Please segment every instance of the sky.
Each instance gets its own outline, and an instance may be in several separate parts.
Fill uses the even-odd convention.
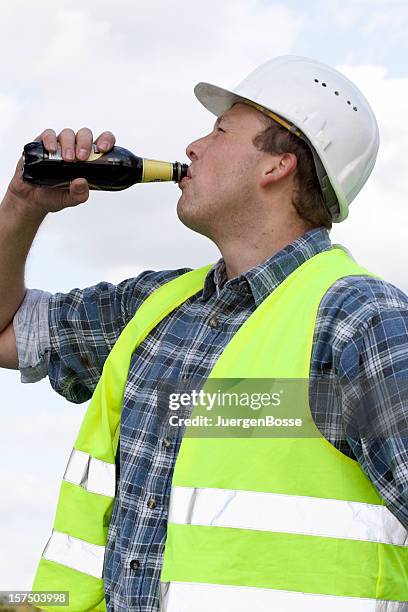
[[[143,157],[188,162],[185,151],[187,144],[211,130],[215,118],[198,103],[192,91],[198,81],[207,81],[232,89],[255,67],[273,56],[288,54],[303,55],[328,63],[345,74],[362,89],[377,116],[381,140],[377,163],[369,181],[351,205],[349,218],[331,230],[332,242],[345,244],[360,263],[408,293],[406,266],[408,215],[405,189],[408,80],[407,50],[408,4],[403,0],[327,0],[323,1],[209,0],[186,3],[152,0],[148,3],[135,0],[42,1],[34,3],[18,0],[3,3],[0,27],[0,197],[3,196],[25,143],[35,139],[46,127],[56,129],[89,127],[97,137],[104,129],[114,132],[118,144]],[[176,216],[176,205],[180,192],[176,184],[137,185],[118,193],[93,193],[86,204],[47,216],[36,237],[26,265],[26,286],[56,293],[93,285],[103,280],[116,284],[143,271],[198,266],[217,260],[220,256],[213,243],[183,226]],[[51,389],[47,378],[35,384],[21,384],[19,371],[0,370],[2,441],[0,448],[0,590],[29,589],[38,560],[52,528],[60,481],[87,404],[70,404]]]

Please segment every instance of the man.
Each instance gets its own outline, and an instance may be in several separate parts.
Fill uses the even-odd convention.
[[[98,609],[104,590],[107,610],[159,610],[159,582],[161,578],[161,608],[167,612],[272,610],[406,610],[408,499],[407,403],[403,393],[379,399],[367,382],[394,384],[404,380],[408,367],[408,298],[394,286],[369,275],[340,250],[332,248],[327,229],[347,216],[348,206],[370,175],[378,149],[378,128],[369,105],[357,88],[338,72],[310,59],[287,56],[268,61],[231,92],[201,82],[194,91],[201,102],[218,117],[211,133],[188,145],[189,177],[183,180],[176,213],[184,224],[214,241],[223,256],[214,266],[197,270],[147,271],[116,286],[104,282],[90,288],[52,295],[23,287],[24,263],[35,233],[46,214],[87,201],[87,181],[77,178],[65,192],[36,187],[21,182],[21,159],[0,208],[0,284],[3,300],[0,309],[0,366],[21,369],[23,382],[34,382],[48,374],[53,389],[74,403],[93,398],[64,477],[54,530],[41,560],[35,587],[71,590],[70,610]],[[188,440],[170,428],[158,405],[157,381],[203,381],[216,372],[222,378],[307,378],[340,382],[340,393],[311,394],[310,411],[320,433],[312,440]],[[45,130],[39,137],[50,152],[60,141],[64,160],[87,159],[93,138],[89,129],[77,132]],[[95,141],[102,152],[114,146],[114,136],[106,131]],[[116,491],[113,479],[116,453]]]

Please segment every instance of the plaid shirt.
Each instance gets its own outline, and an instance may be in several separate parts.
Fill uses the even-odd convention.
[[[332,247],[327,231],[321,227],[308,232],[262,263],[236,278],[227,281],[224,262],[221,258],[207,274],[203,291],[190,298],[158,324],[133,354],[124,396],[117,464],[120,476],[106,549],[104,574],[108,612],[121,611],[153,612],[159,609],[158,591],[165,539],[172,475],[182,435],[168,434],[158,404],[157,381],[170,379],[187,386],[192,379],[205,379],[228,342],[260,303],[292,272],[307,259]],[[359,462],[393,513],[408,529],[408,394],[400,391],[389,399],[372,395],[367,405],[367,380],[385,381],[393,384],[408,379],[408,297],[398,289],[380,279],[359,276],[340,279],[326,293],[319,307],[314,336],[311,364],[311,380],[340,381],[341,392],[309,393],[312,415],[322,434],[338,449]],[[105,281],[91,287],[53,295],[34,289],[29,291],[14,319],[22,382],[35,382],[48,374],[53,389],[70,401],[80,403],[90,399],[100,376],[104,362],[120,334],[147,296],[160,286],[190,269],[146,271],[115,286]]]

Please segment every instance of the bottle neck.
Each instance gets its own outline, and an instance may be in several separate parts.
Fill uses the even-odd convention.
[[[143,158],[143,164],[142,177],[141,182],[151,182],[170,181],[174,180],[173,176],[174,172],[173,168],[173,164],[169,162],[160,161],[148,159]]]

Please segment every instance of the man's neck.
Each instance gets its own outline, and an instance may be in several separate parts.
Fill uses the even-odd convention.
[[[273,231],[266,235],[263,231],[259,236],[252,240],[248,239],[231,240],[221,246],[218,245],[226,266],[226,274],[228,279],[232,279],[264,262],[267,258],[271,257],[311,229],[309,225],[294,228],[285,228],[286,232]]]

